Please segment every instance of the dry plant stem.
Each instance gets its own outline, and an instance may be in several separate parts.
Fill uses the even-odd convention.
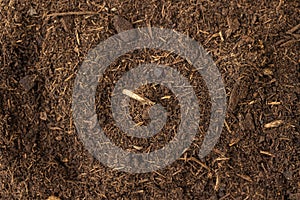
[[[54,17],[61,16],[76,15],[95,15],[100,13],[89,11],[85,11],[83,12],[68,12],[56,13],[52,13],[45,16],[48,17]]]
[[[121,92],[124,94],[142,103],[142,104],[153,105],[156,103],[154,102],[153,102],[150,100],[144,97],[142,97],[136,94],[129,90],[125,89]]]

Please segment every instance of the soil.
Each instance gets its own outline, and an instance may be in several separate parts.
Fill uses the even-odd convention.
[[[300,100],[300,2],[296,0],[252,1],[241,0],[233,1],[207,1],[201,0],[179,1],[158,0],[148,1],[121,0],[87,1],[83,0],[65,1],[40,1],[2,0],[0,4],[0,176],[0,199],[211,199],[300,199]],[[112,63],[100,81],[97,90],[97,117],[107,136],[117,145],[129,151],[138,152],[149,152],[161,148],[173,138],[180,120],[180,109],[177,98],[169,89],[159,85],[145,85],[134,92],[164,106],[168,112],[168,121],[163,131],[148,139],[131,137],[116,128],[110,110],[110,97],[115,82],[127,71],[142,63],[158,63],[173,67],[191,79],[191,84],[198,98],[202,117],[199,123],[199,131],[190,147],[180,158],[165,168],[150,173],[132,174],[111,169],[95,159],[85,147],[77,134],[72,115],[72,96],[74,81],[78,70],[90,50],[101,42],[121,31],[145,26],[151,26],[173,29],[194,39],[206,49],[214,59],[225,83],[228,100],[228,108],[224,127],[219,141],[211,153],[201,160],[197,155],[208,127],[211,105],[205,83],[197,72],[189,63],[173,53],[150,49],[129,52]],[[149,124],[148,107],[132,99],[130,113],[135,123]]]

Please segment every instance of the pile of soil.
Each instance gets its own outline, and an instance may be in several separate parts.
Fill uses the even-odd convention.
[[[150,1],[118,0],[90,1],[80,0],[55,2],[43,0],[24,1],[18,0],[1,0],[0,5],[0,165],[0,199],[176,199],[300,199],[300,106],[299,102],[300,92],[300,2],[296,0],[284,1],[221,1],[215,2],[198,0],[182,1],[156,0]],[[215,61],[224,81],[228,98],[228,109],[222,135],[211,153],[203,159],[198,158],[198,153],[209,124],[210,106],[209,95],[204,82],[189,63],[173,53],[158,50],[146,49],[127,53],[111,64],[99,83],[97,90],[97,111],[99,122],[106,134],[116,145],[133,152],[149,152],[161,148],[173,138],[180,123],[178,101],[169,89],[161,86],[146,85],[134,91],[166,107],[170,116],[164,131],[149,139],[141,139],[128,136],[115,128],[110,109],[110,95],[116,81],[127,71],[142,63],[155,63],[168,65],[178,70],[186,77],[194,77],[191,82],[198,98],[203,118],[199,124],[199,132],[188,150],[175,162],[166,168],[149,173],[131,174],[112,169],[102,164],[89,153],[78,136],[72,116],[72,94],[76,73],[90,50],[119,31],[114,22],[115,16],[121,16],[134,28],[150,26],[173,29],[194,39],[208,51]],[[149,119],[142,114],[146,107],[132,99],[130,112],[136,123],[149,123]],[[160,100],[165,96],[169,96],[164,101]]]

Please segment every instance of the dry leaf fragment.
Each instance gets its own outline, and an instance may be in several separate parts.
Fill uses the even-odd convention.
[[[251,81],[247,79],[238,79],[238,80],[234,86],[231,92],[230,99],[229,97],[228,110],[231,112],[233,112],[239,103],[241,99],[244,99],[248,94],[248,92]]]
[[[265,128],[274,128],[278,127],[283,124],[284,121],[282,120],[276,120],[274,121],[273,121],[264,125]]]
[[[120,16],[116,15],[113,19],[113,25],[115,29],[118,33],[132,29],[133,29],[133,25],[129,21],[124,18]],[[125,33],[121,35],[121,39],[126,42],[129,42],[135,40],[137,35],[135,31],[134,33],[136,34],[125,34]]]
[[[248,128],[248,129],[252,131],[255,130],[255,126],[253,117],[251,113],[249,112],[248,111],[245,117],[245,127],[247,124],[248,126],[247,125]]]
[[[25,92],[27,92],[34,87],[35,81],[37,77],[37,75],[28,75],[24,77],[19,81],[19,82],[22,87],[24,88]]]
[[[245,117],[240,113],[238,114],[239,124],[239,125],[243,131],[246,130],[251,130],[251,131],[255,130],[255,126],[253,117],[252,116],[251,112],[247,112],[245,116]]]
[[[32,7],[30,7],[28,11],[28,13],[31,17],[32,16],[37,14],[37,11]]]
[[[236,32],[239,28],[240,27],[240,23],[238,19],[236,18],[232,19],[232,18],[227,17],[227,22],[229,27],[230,28],[226,30],[226,37],[230,37],[232,33]]]
[[[115,17],[114,15],[113,22],[114,27],[118,33],[128,30],[133,29],[133,25],[127,20],[124,18],[120,16],[116,15]]]

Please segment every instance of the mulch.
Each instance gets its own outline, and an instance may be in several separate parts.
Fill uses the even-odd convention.
[[[300,2],[296,0],[284,1],[203,1],[199,0],[181,1],[136,1],[132,0],[94,1],[75,0],[71,1],[34,1],[2,0],[0,4],[0,186],[0,199],[194,199],[288,199],[292,200],[300,199],[300,103]],[[173,29],[196,40],[210,53],[222,75],[226,88],[228,107],[225,123],[221,137],[211,153],[201,160],[198,153],[210,120],[204,117],[199,124],[199,131],[190,147],[177,161],[163,169],[149,173],[131,174],[114,170],[102,164],[89,153],[78,136],[72,116],[72,93],[76,73],[90,50],[102,41],[124,30],[148,26]],[[165,131],[147,139],[130,137],[115,128],[110,109],[110,96],[115,82],[127,71],[142,63],[153,63],[171,65],[187,77],[194,76],[192,84],[198,98],[202,116],[209,116],[210,102],[205,83],[189,63],[173,53],[152,49],[146,49],[130,52],[120,57],[111,64],[100,81],[97,90],[97,112],[99,123],[103,126],[107,136],[118,146],[133,152],[148,152],[161,148],[176,135],[176,126],[180,123],[178,101],[169,89],[162,86],[145,85],[135,92],[163,105],[170,115]],[[136,123],[149,124],[149,116],[143,112],[147,107],[132,99],[130,112]]]

